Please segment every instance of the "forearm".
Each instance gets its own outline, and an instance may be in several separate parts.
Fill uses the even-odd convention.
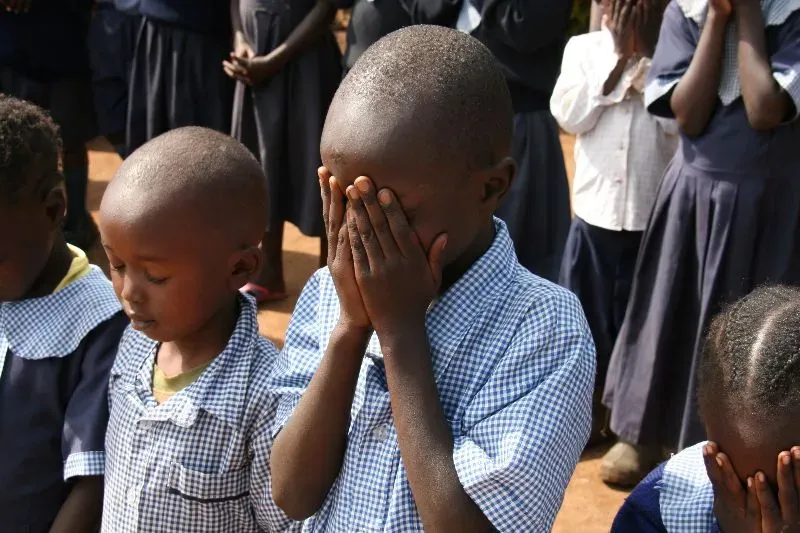
[[[691,137],[700,135],[705,129],[715,110],[718,99],[717,95],[721,74],[724,39],[728,18],[710,11],[705,25],[702,31],[696,51],[688,69],[675,88],[670,101],[671,107],[679,125],[685,134]]]
[[[73,484],[69,494],[50,529],[50,533],[93,533],[99,530],[102,513],[103,489],[103,478],[99,476],[79,477]]]
[[[767,130],[775,128],[787,119],[792,107],[790,97],[775,80],[769,60],[766,47],[764,22],[760,4],[748,4],[736,8],[736,18],[739,32],[738,51],[738,69],[743,100],[748,119],[752,127],[757,130]]]
[[[242,27],[241,17],[240,13],[239,0],[230,0],[230,12],[232,27],[234,34],[243,32]]]
[[[451,430],[444,416],[433,374],[428,341],[424,321],[399,335],[381,340],[394,419],[400,451],[417,508],[426,531],[433,532],[455,531],[466,532],[481,532],[492,531],[491,524],[462,488],[453,459],[453,442]]]
[[[267,59],[271,61],[275,60],[281,64],[285,65],[300,56],[305,50],[319,39],[329,29],[336,12],[335,7],[327,0],[317,0],[316,5],[292,32],[286,40],[267,55]]]
[[[302,520],[314,514],[322,504],[339,472],[344,454],[353,397],[363,357],[370,334],[339,325],[333,331],[328,347],[319,367],[289,421],[275,439],[270,461],[273,479],[273,497],[277,505],[290,517],[296,520]]]

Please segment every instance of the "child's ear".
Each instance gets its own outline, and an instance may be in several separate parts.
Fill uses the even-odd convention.
[[[57,185],[44,193],[43,201],[45,212],[49,222],[51,229],[55,230],[61,228],[66,213],[67,205],[65,190],[62,185]]]
[[[256,246],[249,246],[236,252],[232,256],[231,261],[230,276],[231,290],[238,290],[253,279],[260,274],[263,263],[263,258],[261,250]]]
[[[512,157],[506,157],[493,167],[484,171],[483,188],[483,196],[482,201],[490,207],[493,213],[502,198],[509,189],[517,172],[517,166]]]

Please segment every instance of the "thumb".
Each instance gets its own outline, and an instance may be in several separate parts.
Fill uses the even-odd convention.
[[[436,238],[430,248],[428,255],[428,263],[437,291],[440,286],[442,278],[442,272],[444,265],[444,253],[448,239],[447,234],[443,233]]]

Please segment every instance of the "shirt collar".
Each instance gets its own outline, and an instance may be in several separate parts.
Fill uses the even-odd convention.
[[[239,295],[240,311],[234,330],[226,346],[196,381],[150,412],[147,418],[158,420],[169,419],[178,426],[189,427],[194,424],[203,409],[231,426],[239,427],[243,416],[245,395],[247,394],[253,360],[270,344],[259,335],[255,302],[251,297]],[[139,332],[141,346],[136,364],[137,386],[141,397],[152,399],[152,371],[158,344]]]
[[[665,466],[661,482],[657,488],[660,492],[659,503],[663,525],[669,533],[707,533],[712,530],[715,519],[713,511],[714,497],[713,487],[706,471],[702,453],[703,447],[708,442],[701,442],[674,455]]]
[[[42,297],[0,304],[0,334],[6,337],[9,348],[16,356],[27,359],[40,359],[52,357],[64,357],[74,352],[86,336],[99,324],[106,321],[122,309],[109,281],[98,267],[92,265],[92,271],[58,291]]]
[[[464,275],[437,300],[430,307],[426,321],[431,347],[438,355],[434,360],[434,375],[439,379],[467,333],[478,317],[495,299],[504,296],[507,287],[515,278],[519,265],[511,238],[504,221],[494,218],[495,236],[490,247],[467,271]]]

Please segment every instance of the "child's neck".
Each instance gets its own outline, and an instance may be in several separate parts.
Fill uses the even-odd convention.
[[[235,328],[239,313],[239,306],[238,297],[234,295],[218,312],[214,314],[206,324],[194,333],[181,339],[170,342],[162,343],[159,347],[156,358],[156,362],[160,369],[168,376],[174,376],[196,368],[209,362],[221,354],[227,345]]]
[[[470,246],[455,260],[444,268],[442,275],[442,279],[439,294],[442,295],[465,274],[474,263],[483,256],[493,243],[496,233],[493,219],[490,219],[476,236]]]
[[[55,239],[48,258],[43,269],[23,298],[24,299],[29,299],[42,297],[51,294],[67,274],[73,259],[73,256],[68,247],[63,237],[59,234]]]

